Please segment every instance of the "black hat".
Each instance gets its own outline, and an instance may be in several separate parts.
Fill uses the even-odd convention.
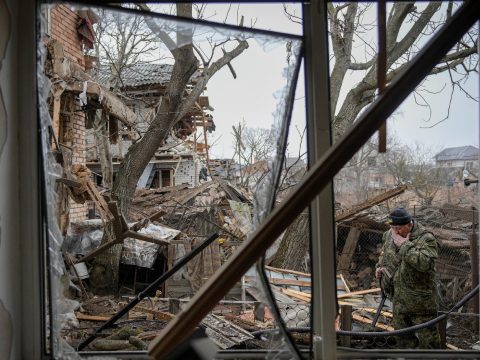
[[[411,215],[403,208],[396,208],[390,213],[389,218],[389,224],[392,225],[404,225],[410,223],[412,219]]]

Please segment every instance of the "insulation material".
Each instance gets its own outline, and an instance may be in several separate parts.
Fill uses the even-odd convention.
[[[126,238],[123,245],[123,250],[121,260],[122,263],[132,265],[148,268],[152,267],[159,253],[160,245],[134,239],[130,238]],[[152,237],[161,240],[169,241],[174,239],[180,232],[180,231],[157,225],[149,224],[147,227],[142,229],[138,232]]]
[[[103,225],[101,219],[96,219],[92,220],[71,223],[71,225],[68,230],[63,245],[63,249],[68,252],[75,255],[86,255],[100,246],[103,235]]]

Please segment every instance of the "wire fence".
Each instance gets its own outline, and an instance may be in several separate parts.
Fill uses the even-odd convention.
[[[437,207],[429,206],[409,209],[416,221],[426,227],[437,238],[438,252],[435,267],[438,310],[442,313],[448,310],[472,289],[472,284],[478,284],[478,211],[452,206]],[[382,247],[382,235],[388,228],[385,215],[375,215],[374,211],[337,224],[337,271],[341,273],[350,291],[371,289],[380,286],[375,277],[375,270]],[[478,341],[478,307],[473,300],[448,317],[448,321],[440,324],[440,332],[442,336],[442,343],[448,343],[450,348],[469,348]],[[352,329],[373,330],[370,325],[374,318],[380,297],[378,293],[342,299],[340,303],[352,306]],[[349,337],[347,342],[344,337],[339,336],[339,344],[356,348],[375,348],[380,347],[395,348],[400,346],[401,338],[397,337],[367,338]],[[376,330],[393,330],[393,308],[391,302],[387,300]],[[388,210],[377,212],[388,215]]]

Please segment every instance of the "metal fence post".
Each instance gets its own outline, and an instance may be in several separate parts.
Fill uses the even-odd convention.
[[[350,305],[341,305],[341,312],[340,317],[341,329],[344,330],[351,331],[352,329],[352,306]],[[349,336],[340,336],[340,344],[341,346],[350,347],[351,345],[351,337]]]

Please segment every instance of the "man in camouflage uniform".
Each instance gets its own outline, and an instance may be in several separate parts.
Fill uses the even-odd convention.
[[[383,234],[383,248],[376,267],[376,276],[380,281],[381,287],[393,304],[393,317],[395,329],[401,329],[426,322],[437,316],[437,306],[435,280],[435,260],[438,255],[436,238],[420,224],[414,221],[409,213],[402,208],[397,208],[389,215],[389,223],[392,228]],[[401,348],[421,348],[432,349],[441,348],[437,324],[410,334],[397,337],[397,345]]]

